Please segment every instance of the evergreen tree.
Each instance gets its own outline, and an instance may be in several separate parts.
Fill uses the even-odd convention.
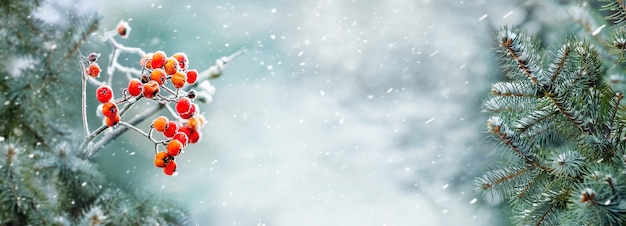
[[[606,21],[597,12],[585,5],[578,6],[585,14],[579,22],[582,32],[577,35],[565,34],[559,42],[545,50],[535,37],[510,27],[503,27],[497,35],[499,59],[504,72],[510,80],[493,84],[490,96],[484,103],[484,111],[490,114],[486,128],[503,157],[502,161],[476,179],[477,189],[484,191],[493,191],[509,202],[513,210],[513,221],[520,225],[626,225],[626,111],[623,106],[624,64],[626,49],[626,6],[620,1],[605,2],[603,8],[607,12]]]
[[[118,122],[121,126],[109,128],[103,124],[94,131],[89,131],[89,126],[75,123],[85,118],[85,75],[80,76],[85,70],[85,62],[95,60],[80,54],[81,47],[99,27],[100,18],[96,16],[81,16],[70,13],[63,19],[69,21],[67,27],[46,24],[33,14],[43,3],[38,0],[25,0],[21,1],[1,0],[0,5],[0,60],[4,65],[0,69],[0,167],[0,225],[189,225],[193,223],[187,211],[168,197],[163,197],[143,191],[138,191],[111,184],[92,160],[110,141],[129,130],[133,130],[146,136],[157,145],[157,141],[152,137],[152,127],[149,134],[141,131],[133,126],[152,115],[160,109],[169,107],[173,99],[165,99],[132,119]],[[243,51],[217,60],[216,65],[198,74],[210,78],[218,77],[227,63]],[[121,70],[115,61],[120,51],[144,52],[137,48],[127,48],[110,39],[115,48],[111,65]],[[202,100],[202,92],[184,92],[186,97]],[[140,98],[128,98],[126,92],[124,101],[133,100],[119,114],[127,110]],[[182,86],[187,78],[179,74],[177,86]],[[119,34],[125,36],[131,30],[122,30],[118,27]],[[169,91],[178,96],[187,89]],[[158,141],[162,146],[173,142],[168,141]],[[167,156],[163,160],[173,162],[173,157]],[[187,110],[186,116],[191,117],[194,112]],[[176,63],[178,69],[184,67]],[[127,69],[133,73],[138,70]]]

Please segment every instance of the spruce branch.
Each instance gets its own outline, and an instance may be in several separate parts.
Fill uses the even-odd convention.
[[[559,176],[563,176],[567,177],[576,178],[580,176],[584,171],[585,157],[578,152],[567,149],[561,152],[555,152],[553,156],[550,160],[551,164],[551,168],[554,169],[554,173]]]
[[[529,87],[528,83],[518,82],[497,82],[492,85],[491,93],[496,96],[505,96],[528,97],[533,97],[537,95],[536,91],[533,87]]]
[[[477,179],[477,183],[480,190],[488,190],[496,186],[503,184],[529,172],[532,168],[504,168],[490,171],[486,173],[481,178]]]
[[[529,110],[534,109],[537,104],[537,99],[533,98],[516,98],[513,96],[497,96],[497,95],[487,100],[483,105],[484,112],[495,113],[513,113],[517,111],[524,110]]]
[[[563,42],[544,51],[534,37],[514,29],[503,27],[498,34],[498,48],[500,63],[510,81],[504,81],[493,84],[488,98],[483,105],[483,112],[490,114],[487,124],[487,129],[504,158],[503,161],[476,179],[477,190],[485,191],[494,190],[509,202],[515,211],[513,218],[518,225],[550,225],[563,223],[567,225],[576,224],[623,225],[626,221],[626,176],[623,172],[626,167],[626,110],[622,107],[623,92],[615,92],[615,81],[611,84],[605,83],[609,73],[624,70],[622,63],[625,54],[626,44],[623,25],[610,27],[600,26],[592,32],[583,32],[581,37],[573,37],[569,34],[564,35]],[[600,33],[613,32],[613,44],[602,42],[603,36],[611,37]],[[612,10],[624,10],[622,1],[615,1]],[[587,38],[595,39],[600,45],[592,44]]]
[[[532,81],[535,85],[539,85],[539,82],[536,76],[539,72],[538,62],[541,61],[535,59],[539,55],[535,53],[537,45],[535,40],[525,34],[512,31],[505,27],[499,32],[500,47],[502,48],[501,53],[505,68],[509,69],[514,77],[518,72]]]
[[[558,58],[558,63],[556,64],[550,64],[547,71],[552,72],[551,81],[550,79],[550,84],[554,83],[559,75],[560,75],[561,71],[563,68],[570,53],[570,48],[569,43],[560,48],[557,54],[556,55],[557,60]]]
[[[624,96],[623,95],[623,94],[618,92],[618,93],[615,94],[615,98],[613,98],[611,104],[613,108],[611,110],[611,116],[609,120],[610,124],[609,123],[609,128],[616,128],[614,127],[615,125],[616,117],[618,113],[620,107],[620,103]],[[614,131],[609,131],[611,132],[606,133],[606,137],[608,140],[612,140],[612,136],[614,135]]]
[[[522,200],[527,199],[527,194],[532,192],[531,191],[535,188],[535,183],[538,181],[540,181],[540,177],[546,176],[545,175],[545,173],[535,173],[535,175],[531,178],[524,184],[523,188],[519,189],[516,196],[518,200]]]
[[[530,200],[530,204],[528,205],[534,208],[524,209],[519,209],[521,214],[516,216],[514,219],[519,224],[532,225],[540,226],[541,225],[553,225],[557,223],[561,213],[560,212],[564,207],[562,202],[559,201],[569,196],[568,190],[547,188],[549,189],[539,194],[535,194]]]
[[[499,138],[502,143],[508,147],[521,158],[528,163],[532,163],[533,160],[530,154],[520,146],[520,144],[513,138],[517,136],[514,131],[509,129],[503,125],[501,120],[498,118],[493,118],[488,121],[488,130]]]
[[[522,118],[516,121],[513,126],[517,131],[524,132],[531,127],[535,126],[541,123],[545,120],[547,120],[556,115],[559,111],[554,105],[549,105],[534,111]]]
[[[557,107],[558,111],[562,115],[573,125],[580,130],[585,132],[589,132],[589,129],[583,124],[582,113],[576,109],[570,104],[569,100],[561,96],[557,96],[553,94],[547,94],[546,97]]]
[[[604,5],[603,5],[601,9],[605,11],[609,12],[609,14],[606,19],[610,21],[614,24],[621,26],[625,26],[624,25],[626,21],[625,19],[626,17],[626,6],[623,1],[624,0],[600,0],[600,2],[609,2]]]

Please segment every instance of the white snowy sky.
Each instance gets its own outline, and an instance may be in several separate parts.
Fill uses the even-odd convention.
[[[223,77],[212,82],[217,89],[213,104],[201,106],[208,120],[202,143],[187,148],[179,159],[179,176],[167,177],[151,165],[152,153],[151,144],[132,134],[127,134],[126,149],[104,153],[101,162],[121,183],[141,182],[139,186],[170,196],[187,205],[200,225],[494,225],[499,223],[497,212],[474,194],[472,181],[494,157],[484,142],[483,124],[486,116],[479,113],[479,106],[491,82],[500,77],[494,66],[492,33],[499,25],[520,23],[526,17],[521,3],[483,0],[463,1],[401,0],[377,1],[289,1],[145,1],[82,2],[78,8],[95,8],[103,17],[102,28],[110,29],[121,20],[129,20],[133,30],[129,39],[120,41],[127,45],[137,45],[149,52],[161,49],[171,53],[184,50],[189,56],[192,67],[209,67],[215,59],[244,47],[250,50],[230,65]],[[44,16],[54,20],[53,12],[43,11]],[[71,5],[72,0],[60,4]]]

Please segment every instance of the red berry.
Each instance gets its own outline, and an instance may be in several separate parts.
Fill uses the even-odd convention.
[[[188,136],[188,140],[187,144],[197,143],[200,139],[201,138],[201,134],[199,130],[190,128],[185,126],[179,128],[179,132],[181,132]]]
[[[174,87],[178,89],[182,88],[185,84],[187,77],[185,73],[178,71],[177,71],[172,75],[171,80],[171,81]]]
[[[143,85],[139,79],[134,78],[130,80],[128,86],[128,93],[132,96],[140,96],[143,90]]]
[[[168,152],[158,152],[155,157],[154,162],[156,167],[162,168],[166,166],[168,163],[170,159],[170,156],[166,153]]]
[[[95,78],[98,77],[101,71],[101,69],[98,64],[94,62],[94,63],[89,64],[88,68],[86,70],[86,74],[90,76]]]
[[[176,170],[177,166],[176,162],[172,159],[173,160],[170,160],[164,168],[164,172],[166,175],[170,175],[170,176],[174,174]]]
[[[111,100],[113,96],[113,92],[110,86],[106,85],[102,85],[96,89],[96,96],[99,102],[101,103],[105,103]]]
[[[179,53],[175,53],[172,57],[176,59],[178,61],[178,65],[182,71],[185,71],[187,69],[188,63],[188,59],[186,54],[182,52],[177,52]]]
[[[117,114],[113,117],[105,117],[105,124],[110,127],[112,127],[116,125],[121,120],[121,116],[120,118],[119,114]]]
[[[183,97],[179,99],[175,106],[176,111],[180,114],[188,113],[190,111],[192,104],[191,100],[190,99],[186,97]]]
[[[181,153],[183,146],[183,145],[179,140],[173,139],[168,144],[166,148],[169,155],[174,157],[179,155]]]
[[[164,132],[167,128],[169,121],[165,116],[160,116],[153,120],[152,125],[154,129],[160,132]]]
[[[162,51],[156,51],[153,55],[151,61],[151,68],[155,69],[157,68],[161,68],[164,66],[166,59],[166,54]]]
[[[159,86],[158,82],[152,80],[143,85],[143,96],[147,98],[153,98],[158,94],[160,89]]]
[[[191,84],[195,84],[195,83],[197,79],[198,74],[197,70],[193,69],[191,69],[187,71],[187,83]]]
[[[193,129],[189,129],[189,133],[188,138],[189,138],[188,143],[194,144],[195,143],[199,142],[201,138],[201,132],[199,130]]]
[[[118,113],[118,108],[116,104],[112,102],[107,102],[103,104],[102,108],[102,112],[104,116],[110,118],[114,118]]]
[[[179,129],[179,132],[184,133],[188,138],[191,132],[190,129],[185,126],[181,126]]]
[[[178,61],[174,58],[167,58],[165,64],[164,63],[164,68],[165,72],[169,75],[173,75],[178,69]]]
[[[195,115],[197,106],[196,104],[192,104],[188,112],[184,113],[181,113],[179,114],[181,118],[185,119],[189,119]]]
[[[167,79],[167,75],[163,69],[159,68],[154,68],[150,76],[151,80],[156,81],[159,85],[163,85]]]
[[[186,146],[188,142],[188,137],[184,132],[180,132],[180,129],[179,132],[176,133],[173,137],[173,139],[175,139],[179,141],[184,145],[182,146]]]
[[[174,121],[169,121],[165,130],[164,132],[163,130],[163,135],[168,138],[172,138],[176,133],[178,130],[178,124]]]

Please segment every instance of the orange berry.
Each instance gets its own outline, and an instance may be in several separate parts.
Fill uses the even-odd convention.
[[[94,78],[98,77],[101,71],[101,69],[98,64],[94,62],[94,63],[89,64],[89,66],[86,70],[86,74]]]
[[[119,114],[115,114],[117,115],[114,115],[114,117],[105,117],[105,124],[110,127],[112,127],[116,125],[121,120],[121,116],[120,118]]]
[[[142,93],[143,89],[143,85],[139,79],[134,78],[129,81],[129,82],[127,90],[130,95],[133,96],[138,96]]]
[[[160,116],[153,120],[152,125],[154,129],[160,132],[164,132],[167,128],[167,127],[169,120],[164,116]]]
[[[179,53],[175,53],[172,57],[176,59],[180,68],[182,71],[186,71],[188,66],[188,58],[186,54],[182,52],[177,52]]]
[[[116,29],[119,35],[123,38],[127,38],[131,30],[131,28],[128,23],[124,21],[120,21],[118,24]]]
[[[140,62],[139,62],[141,67],[145,67],[147,69],[152,69],[152,65],[151,64],[153,56],[153,53],[147,53],[149,54],[145,54],[140,60]]]
[[[194,116],[189,119],[187,123],[187,127],[193,130],[198,129],[199,129],[204,122],[204,120],[199,116]]]
[[[156,167],[162,168],[166,166],[168,163],[170,159],[170,156],[166,153],[168,152],[158,152],[155,157],[154,162]]]
[[[204,124],[206,120],[204,116],[200,114],[196,115],[195,118],[199,121],[199,125],[198,126],[202,127]]]
[[[197,79],[198,74],[197,70],[193,69],[191,69],[187,71],[187,83],[191,84],[195,84],[195,83]]]
[[[185,73],[178,71],[177,71],[172,75],[171,80],[171,81],[174,87],[178,89],[182,88],[186,83],[186,81],[187,77]]]
[[[180,141],[176,139],[172,139],[168,144],[166,148],[167,149],[167,153],[171,156],[177,156],[181,153],[183,146],[183,145]]]
[[[160,90],[158,82],[152,80],[143,85],[143,96],[147,98],[153,98],[158,94]]]
[[[166,58],[167,58],[165,53],[162,51],[156,51],[153,55],[151,61],[151,67],[154,69],[158,68],[162,68],[164,66]]]
[[[159,68],[154,68],[156,69],[153,69],[150,76],[151,80],[152,80],[156,81],[159,85],[163,85],[167,79],[167,75],[165,71],[163,69]]]
[[[107,102],[103,104],[102,108],[102,112],[105,117],[111,118],[118,114],[118,108],[116,104],[112,102]]]
[[[178,124],[174,121],[169,121],[167,125],[167,127],[165,131],[163,131],[163,135],[168,138],[172,138],[176,133],[178,130]]]
[[[176,162],[172,159],[173,160],[170,160],[164,168],[164,172],[166,175],[170,175],[170,176],[174,174],[176,170],[177,166]]]
[[[174,58],[167,58],[165,62],[164,67],[165,72],[169,75],[173,75],[178,69],[178,61]]]

